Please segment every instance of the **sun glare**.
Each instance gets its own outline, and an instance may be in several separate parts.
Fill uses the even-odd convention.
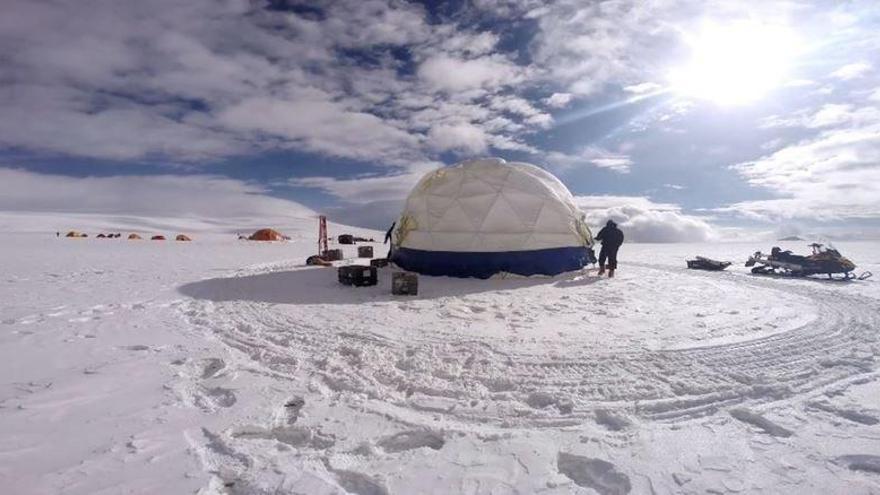
[[[698,34],[685,38],[691,49],[691,56],[686,65],[669,73],[670,86],[673,91],[684,96],[706,99],[724,105],[733,105],[749,103],[760,98],[768,92],[784,83],[797,52],[797,45],[794,33],[786,27],[750,22],[743,22],[729,25],[706,24]]]

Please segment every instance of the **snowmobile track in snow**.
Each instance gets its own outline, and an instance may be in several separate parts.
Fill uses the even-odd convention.
[[[362,395],[406,410],[445,414],[460,421],[515,426],[566,426],[594,420],[596,409],[609,410],[656,420],[676,421],[713,414],[718,410],[745,403],[762,403],[788,399],[874,370],[874,356],[879,354],[880,302],[841,292],[811,281],[781,282],[732,273],[710,274],[639,264],[637,269],[673,272],[685,281],[715,280],[811,301],[819,318],[793,329],[755,339],[726,344],[670,350],[640,350],[612,351],[571,346],[564,356],[542,354],[499,339],[463,338],[440,329],[409,328],[390,335],[367,331],[388,324],[381,319],[383,304],[369,303],[357,308],[358,319],[344,328],[323,327],[320,314],[337,309],[323,305],[291,307],[260,302],[191,300],[182,306],[190,323],[218,336],[225,344],[246,356],[267,373],[317,380],[331,393]]]

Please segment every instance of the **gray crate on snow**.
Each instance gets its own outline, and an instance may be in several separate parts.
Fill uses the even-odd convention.
[[[323,258],[328,261],[336,261],[341,260],[344,258],[342,249],[329,249],[324,251],[322,257]]]
[[[395,272],[392,276],[392,294],[397,295],[418,295],[418,277],[416,273],[402,272]]]
[[[359,246],[357,250],[358,254],[358,257],[363,258],[372,258],[373,256],[373,247],[371,246]]]
[[[338,279],[340,284],[359,287],[366,286],[372,286],[377,284],[377,269],[373,267],[358,265],[343,266],[338,268]]]

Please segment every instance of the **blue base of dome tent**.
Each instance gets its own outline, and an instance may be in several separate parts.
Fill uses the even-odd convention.
[[[466,252],[432,251],[404,248],[395,248],[392,255],[392,261],[403,269],[427,275],[460,277],[465,278],[471,277],[485,279],[497,273],[504,272],[526,276],[537,275],[555,275],[563,272],[581,269],[587,264],[596,262],[589,248],[578,246],[568,247],[523,251],[489,252]]]

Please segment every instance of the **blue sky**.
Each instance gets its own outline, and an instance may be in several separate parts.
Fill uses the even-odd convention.
[[[60,2],[6,0],[0,32],[0,210],[114,212],[149,215],[211,211],[193,202],[214,200],[198,192],[217,187],[239,202],[242,215],[302,204],[342,222],[378,227],[391,222],[411,185],[426,171],[472,157],[495,156],[537,164],[560,176],[595,223],[614,217],[643,240],[707,240],[765,233],[821,233],[841,237],[879,237],[880,219],[880,11],[874,2],[584,1],[475,0],[455,2],[228,0],[151,1],[87,0]],[[179,199],[163,194],[163,208],[150,208],[151,187],[179,178]],[[79,201],[77,195],[104,198],[100,201]],[[69,204],[45,198],[66,197]]]

